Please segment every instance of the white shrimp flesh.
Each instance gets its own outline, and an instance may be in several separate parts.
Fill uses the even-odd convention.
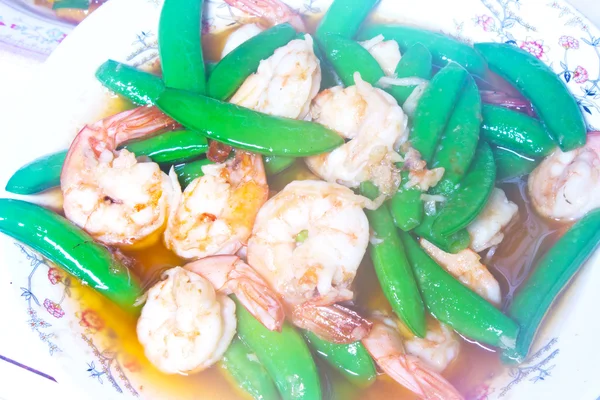
[[[458,356],[460,351],[460,341],[458,336],[451,328],[431,317],[427,318],[427,331],[424,338],[420,338],[416,336],[404,339],[404,345],[407,353],[417,357],[430,368],[439,373],[443,372]]]
[[[369,52],[378,63],[380,65],[386,76],[394,76],[398,64],[401,58],[401,54],[398,43],[394,40],[385,40],[383,35],[379,35],[367,41],[359,42],[359,44]]]
[[[467,228],[471,238],[471,243],[470,247],[476,252],[480,252],[486,249],[500,244],[504,237],[503,231],[511,222],[518,213],[518,208],[516,204],[508,200],[504,191],[498,188],[494,188],[483,211],[477,217]]]
[[[224,0],[227,4],[260,19],[265,21],[265,26],[268,27],[283,23],[290,23],[293,27],[299,31],[305,31],[306,28],[301,16],[289,8],[286,4],[279,0]]]
[[[223,58],[242,44],[257,35],[263,31],[261,27],[253,23],[248,23],[250,24],[245,24],[238,28],[229,35],[221,53],[221,58]]]

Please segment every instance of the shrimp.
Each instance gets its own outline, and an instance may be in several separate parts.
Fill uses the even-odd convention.
[[[413,336],[404,340],[404,345],[407,353],[417,357],[430,368],[439,373],[445,370],[452,361],[458,356],[460,349],[460,342],[456,333],[446,325],[429,316],[427,323],[427,331],[424,338]]]
[[[271,57],[260,62],[257,72],[249,76],[233,96],[229,102],[267,114],[295,119],[303,119],[307,116],[311,102],[319,92],[321,78],[321,72],[319,61],[314,52],[313,40],[310,35],[305,35],[305,39],[296,39],[277,49]]]
[[[394,40],[385,40],[383,35],[379,35],[369,40],[358,43],[369,52],[378,63],[380,65],[386,76],[394,76],[398,64],[401,58],[401,55],[398,43]]]
[[[239,28],[232,32],[228,37],[221,54],[221,58],[223,58],[243,43],[257,35],[264,30],[256,24],[252,23],[243,25]]]
[[[298,31],[306,31],[305,25],[300,15],[294,12],[285,4],[278,0],[224,0],[227,4],[240,10],[266,21],[268,26],[271,26],[288,22]]]
[[[408,139],[407,118],[394,98],[382,90],[375,88],[362,80],[359,73],[355,73],[354,77],[356,85],[347,88],[335,87],[321,92],[314,101],[311,110],[312,119],[338,132],[348,142],[329,153],[306,158],[306,163],[312,172],[328,182],[335,182],[352,188],[358,187],[360,183],[369,180],[373,181],[383,195],[391,195],[398,186],[398,172],[395,167],[395,163],[402,160],[395,150]]]
[[[268,186],[261,156],[237,150],[234,157],[224,163],[207,165],[203,167],[204,176],[197,178],[181,193],[181,188],[177,185],[174,203],[164,236],[165,246],[184,259],[196,259],[218,254],[234,254],[245,244],[251,233],[256,215],[268,196]]]
[[[471,243],[470,247],[476,252],[480,252],[486,249],[500,244],[504,237],[503,229],[508,226],[518,212],[518,208],[516,204],[508,200],[504,191],[498,188],[494,188],[484,209],[475,220],[467,228],[471,238]]]
[[[97,240],[108,245],[134,245],[150,244],[158,240],[165,225],[174,193],[174,176],[169,177],[159,169],[158,164],[151,162],[138,162],[134,154],[126,150],[116,151],[118,145],[128,140],[141,137],[164,130],[172,129],[178,124],[155,108],[140,107],[110,117],[83,128],[73,142],[68,152],[61,174],[61,188],[64,198],[64,211],[67,218],[86,231]]]
[[[588,212],[600,206],[600,132],[590,132],[587,137],[587,141],[584,147],[568,152],[563,152],[558,149],[544,160],[530,175],[528,181],[529,194],[533,205],[537,212],[544,217],[557,220],[575,220],[580,218]]]
[[[423,238],[419,241],[424,250],[441,266],[466,286],[470,288],[484,298],[495,305],[499,305],[501,301],[501,293],[499,283],[483,264],[481,263],[479,254],[470,249],[466,249],[456,254],[447,253],[438,248]]]
[[[463,398],[451,384],[434,370],[423,363],[419,358],[406,354],[402,339],[397,329],[381,320],[376,320],[369,335],[361,341],[377,364],[386,374],[400,384],[424,399],[459,400]]]
[[[231,342],[236,331],[235,303],[226,295],[235,294],[242,305],[246,308],[264,325],[271,330],[280,331],[284,320],[283,309],[276,294],[269,289],[266,284],[250,267],[235,256],[214,256],[193,262],[182,267],[176,267],[165,271],[161,281],[154,285],[145,295],[146,301],[137,324],[137,334],[148,358],[158,369],[166,373],[190,374],[204,370],[220,360]]]
[[[351,285],[364,255],[369,241],[369,225],[362,206],[369,200],[355,194],[349,189],[337,184],[308,180],[293,182],[265,203],[258,214],[247,250],[248,262],[270,285],[281,297],[294,324],[336,343],[347,343],[359,340],[370,330],[370,323],[354,312],[336,303],[351,300],[353,296]]]

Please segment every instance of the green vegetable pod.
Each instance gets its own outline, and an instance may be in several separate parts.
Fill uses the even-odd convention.
[[[400,233],[426,306],[431,314],[440,321],[450,326],[462,335],[482,343],[505,349],[513,348],[516,342],[519,328],[516,323],[480,296],[469,289],[458,281],[435,262],[408,233]]]
[[[127,268],[119,262],[107,248],[95,242],[93,238],[63,217],[42,207],[23,201],[12,199],[0,199],[0,231],[10,236],[37,251],[44,257],[110,300],[126,312],[134,314],[139,312],[139,306],[134,306],[136,300],[142,293],[142,289],[136,279]]]
[[[523,155],[533,157],[541,157],[549,155],[556,147],[553,141],[541,123],[537,120],[522,113],[505,108],[486,104],[483,107],[483,123],[481,127],[481,135],[485,140],[498,146],[503,147]]]
[[[281,332],[270,331],[258,321],[236,300],[236,313],[238,321],[238,336],[258,358],[273,380],[284,400],[306,400],[321,399],[321,385],[317,368],[307,345],[301,335],[288,323],[284,324]]]
[[[473,74],[481,77],[485,76],[487,70],[485,61],[477,51],[472,47],[443,34],[409,26],[389,25],[383,25],[377,24],[368,26],[360,31],[357,37],[360,40],[367,40],[379,35],[383,35],[385,39],[397,41],[402,51],[405,51],[413,45],[420,43],[430,51],[433,57],[434,64],[442,67],[451,62],[455,62],[461,65]]]
[[[296,159],[291,157],[271,156],[265,156],[263,159],[266,174],[270,176],[275,175],[285,170],[294,164]]]
[[[164,112],[188,128],[201,133],[211,139],[227,144],[231,146],[266,155],[273,155],[293,157],[304,157],[324,153],[330,151],[344,143],[343,139],[335,132],[319,124],[310,122],[271,116],[232,104],[226,103],[207,97],[184,91],[167,88],[158,99],[156,104]]]
[[[126,149],[138,156],[146,156],[151,158],[154,162],[163,163],[181,162],[197,158],[204,154],[208,149],[208,143],[206,138],[199,134],[184,129],[184,130],[173,131],[138,140],[126,142],[118,148],[121,149]]]
[[[493,154],[488,144],[484,142],[479,146],[475,155],[475,159],[466,175],[460,184],[460,187],[450,194],[445,205],[437,215],[432,227],[432,230],[442,235],[447,236],[455,233],[467,227],[479,214],[483,210],[494,187],[496,178],[496,168]]]
[[[335,34],[348,39],[352,38],[356,33],[360,26],[371,11],[380,0],[334,0],[326,13],[322,19],[316,32],[316,37],[321,38],[329,34]]]
[[[208,165],[213,164],[212,160],[206,159],[201,159],[195,161],[179,164],[174,166],[174,170],[178,177],[179,182],[181,186],[185,189],[192,181],[199,177],[204,176],[202,169],[202,167]]]
[[[422,44],[418,43],[407,49],[401,58],[396,68],[395,73],[397,78],[408,78],[415,77],[425,79],[430,79],[432,72],[432,57],[430,52]],[[384,89],[389,93],[402,105],[409,98],[416,86],[392,86]]]
[[[365,210],[375,239],[371,241],[370,253],[378,280],[385,296],[397,315],[414,334],[420,337],[424,337],[426,333],[426,320],[424,307],[414,275],[406,256],[403,246],[386,204],[375,210]],[[370,182],[363,182],[360,187],[361,194],[372,199],[376,198],[378,194],[377,188]]]
[[[252,351],[238,338],[234,338],[219,363],[221,370],[233,380],[238,387],[250,395],[254,400],[267,400],[278,399],[279,395],[276,386],[268,373]]]
[[[361,342],[357,342],[350,344],[336,344],[323,340],[310,331],[303,330],[302,333],[311,348],[332,367],[352,383],[361,388],[366,388],[375,382],[377,372],[373,360]]]
[[[503,360],[510,363],[522,362],[528,354],[536,334],[553,303],[597,247],[600,241],[600,210],[595,210],[590,212],[572,226],[537,263],[532,273],[519,289],[508,310],[508,314],[519,323],[521,329],[515,348],[506,350],[503,354]]]
[[[432,161],[431,168],[443,167],[445,171],[442,180],[432,189],[431,193],[448,195],[453,191],[467,171],[475,155],[479,140],[480,128],[482,120],[482,105],[478,89],[473,78],[469,76],[467,80],[463,91],[443,133]]]
[[[14,173],[7,183],[5,190],[12,193],[23,195],[29,195],[39,193],[60,185],[60,176],[63,164],[68,151],[62,151],[38,158],[20,168]]]
[[[433,157],[441,137],[452,114],[468,74],[466,70],[456,63],[450,63],[435,75],[423,93],[416,107],[409,139],[413,147],[420,152],[421,158],[429,164]]]
[[[425,214],[420,225],[414,228],[413,232],[417,235],[426,239],[444,251],[450,253],[455,254],[469,247],[471,240],[470,236],[467,230],[463,229],[451,235],[443,235],[438,231],[432,229],[433,224],[438,214],[429,215]]]
[[[285,45],[296,37],[296,32],[290,24],[279,24],[247,40],[228,54],[219,62],[211,73],[208,82],[208,94],[212,97],[221,100],[228,100],[242,84],[247,77],[257,71],[260,61],[266,59],[272,55],[276,49]]]
[[[409,171],[401,171],[401,182],[397,191],[390,200],[388,206],[394,222],[396,226],[404,231],[409,231],[417,227],[422,223],[424,216],[424,209],[423,202],[421,198],[423,192],[417,187],[406,188],[405,186],[409,180]]]
[[[479,43],[474,46],[487,61],[491,70],[498,74],[516,87],[532,104],[547,130],[563,151],[569,151],[583,146],[586,141],[586,127],[583,117],[576,100],[572,95],[564,82],[543,62],[527,52],[513,45],[498,43]]]
[[[96,72],[96,78],[107,88],[113,92],[123,97],[137,105],[153,105],[159,95],[164,89],[164,84],[161,78],[157,76],[137,69],[128,65],[112,60],[108,60],[101,65]]]
[[[531,173],[540,162],[542,159],[536,159],[523,156],[512,151],[501,147],[492,147],[492,151],[493,153],[497,171],[496,178],[496,182],[503,182],[522,177]]]

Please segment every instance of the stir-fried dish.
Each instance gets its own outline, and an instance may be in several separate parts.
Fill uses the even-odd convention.
[[[225,0],[249,15],[247,24],[221,35],[218,60],[207,60],[206,46],[217,46],[217,41],[200,39],[202,0],[165,0],[160,20],[159,43],[161,70],[155,75],[109,59],[97,70],[97,77],[108,89],[138,106],[84,126],[66,151],[38,159],[18,170],[7,184],[8,192],[31,195],[59,185],[65,202],[60,214],[20,200],[0,199],[0,231],[18,239],[107,298],[121,312],[136,321],[136,342],[156,372],[184,375],[205,385],[222,386],[223,397],[234,395],[220,380],[225,376],[239,395],[259,399],[382,398],[460,399],[507,364],[523,363],[553,302],[591,254],[600,240],[600,133],[587,131],[576,101],[556,75],[539,60],[511,44],[477,43],[472,47],[438,33],[400,25],[383,25],[367,19],[377,0],[336,0],[312,33],[301,17],[278,1]]]

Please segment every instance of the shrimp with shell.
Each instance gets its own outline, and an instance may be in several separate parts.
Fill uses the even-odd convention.
[[[126,246],[152,244],[158,240],[166,224],[175,191],[176,177],[166,175],[155,162],[142,162],[132,153],[125,149],[117,150],[118,145],[126,141],[173,129],[178,125],[171,119],[154,107],[140,107],[135,109],[123,112],[86,126],[78,133],[67,154],[61,174],[61,188],[64,199],[64,211],[67,218],[86,231],[97,240],[107,245]]]

